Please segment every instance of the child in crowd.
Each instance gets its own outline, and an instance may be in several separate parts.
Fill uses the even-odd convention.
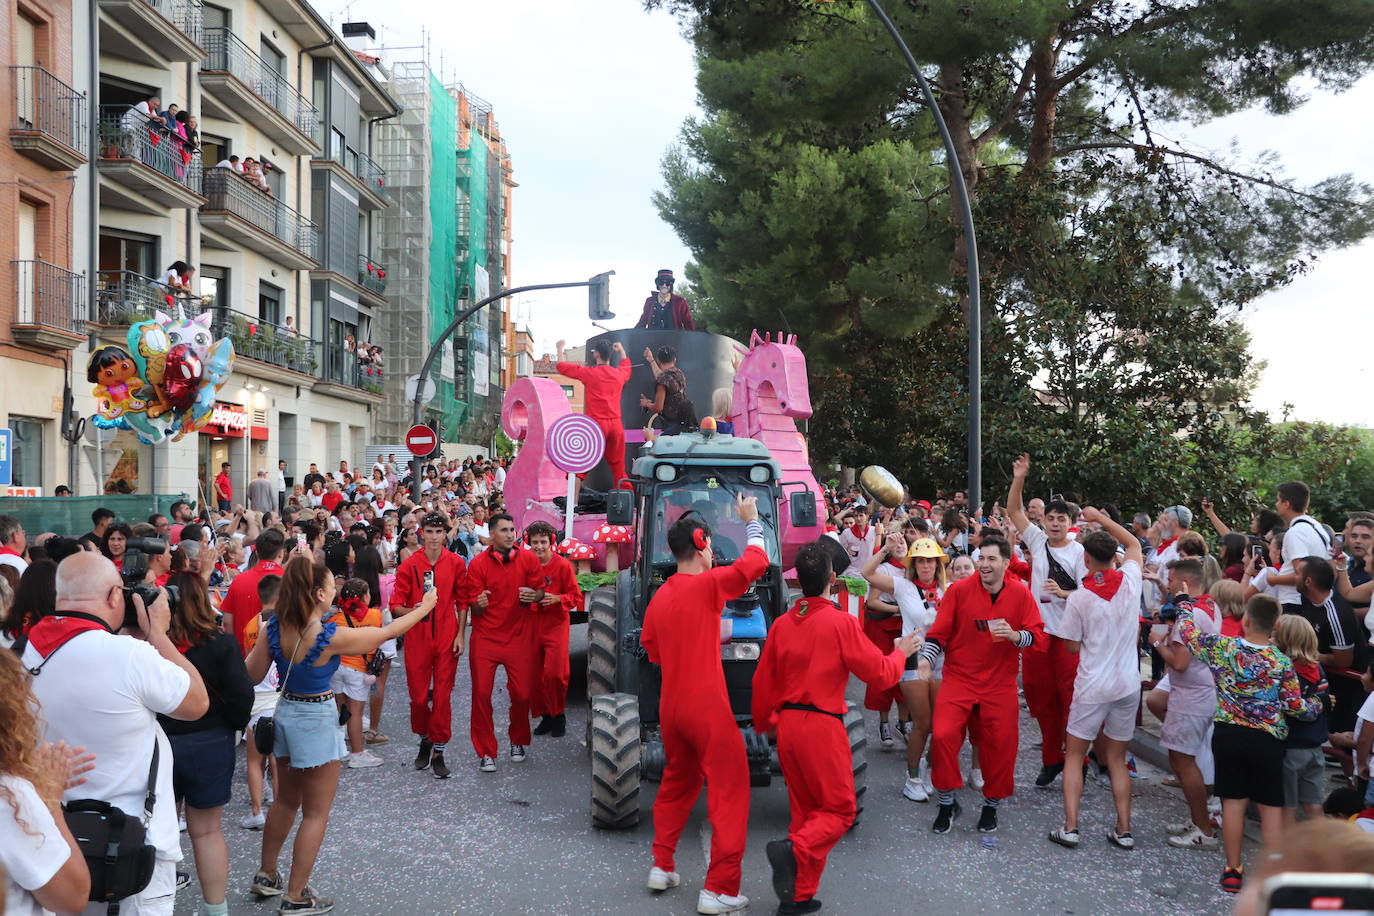
[[[1210,593],[1221,613],[1221,636],[1238,637],[1243,636],[1241,622],[1244,612],[1245,588],[1238,582],[1227,579],[1220,579],[1212,585]]]
[[[345,655],[332,678],[331,686],[339,703],[341,721],[345,724],[350,753],[345,763],[348,768],[368,768],[380,766],[383,760],[366,749],[363,731],[363,713],[376,677],[367,673],[368,662],[371,656]],[[338,593],[338,607],[341,617],[340,624],[351,627],[382,627],[382,613],[380,608],[374,607],[368,584],[360,578],[351,578],[346,580]]]
[[[1365,832],[1374,833],[1374,804],[1370,804],[1365,801],[1358,790],[1348,787],[1341,787],[1333,790],[1326,798],[1322,807],[1325,816],[1347,821]]]
[[[270,773],[272,785],[276,785],[276,760],[274,756],[264,755],[258,751],[254,737],[256,723],[264,716],[273,716],[279,698],[277,669],[272,665],[263,680],[254,687],[254,702],[246,733],[247,775],[251,812],[241,820],[240,826],[245,829],[261,829],[266,822],[264,773],[265,769]],[[280,575],[266,575],[259,581],[257,591],[262,611],[248,622],[245,629],[245,645],[250,650],[256,642],[261,628],[275,613],[275,607],[282,579]]]
[[[1272,848],[1283,830],[1284,741],[1288,735],[1287,713],[1309,720],[1321,712],[1318,699],[1304,699],[1292,662],[1271,643],[1281,611],[1276,599],[1257,594],[1248,600],[1242,622],[1244,636],[1239,638],[1208,634],[1194,623],[1192,602],[1181,602],[1176,625],[1188,649],[1211,669],[1218,689],[1212,749],[1215,760],[1215,790],[1223,805],[1223,840],[1226,862],[1219,885],[1227,893],[1239,893],[1243,882],[1242,850],[1245,815],[1248,803],[1254,801],[1259,811],[1264,844]]]
[[[1285,614],[1279,620],[1274,636],[1274,645],[1291,660],[1304,699],[1318,698],[1322,709],[1315,718],[1305,721],[1289,715],[1289,733],[1285,742],[1284,773],[1285,819],[1289,824],[1297,821],[1299,805],[1308,819],[1322,817],[1322,800],[1325,793],[1326,773],[1324,755],[1321,748],[1328,741],[1329,729],[1327,716],[1330,706],[1328,687],[1322,667],[1317,661],[1318,651],[1318,637],[1310,622],[1297,614]]]

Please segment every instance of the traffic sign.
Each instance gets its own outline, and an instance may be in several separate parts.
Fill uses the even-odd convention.
[[[405,443],[408,450],[414,455],[422,458],[431,454],[435,451],[438,445],[437,435],[433,429],[424,425],[415,425],[409,429],[405,437]]]
[[[426,377],[424,381],[424,387],[420,389],[420,376],[410,376],[405,382],[405,401],[414,402],[418,388],[422,393],[421,402],[425,405],[429,404],[436,395],[436,386],[432,378]]]
[[[0,486],[8,487],[12,485],[12,447],[13,431],[8,428],[0,428]]]

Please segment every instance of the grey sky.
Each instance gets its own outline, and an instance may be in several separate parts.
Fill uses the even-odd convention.
[[[664,13],[645,14],[639,0],[607,0],[578,4],[539,0],[451,4],[358,0],[346,5],[335,0],[320,7],[336,27],[345,20],[369,20],[384,46],[417,45],[427,29],[431,65],[447,83],[456,81],[491,102],[512,154],[518,187],[514,207],[513,284],[560,282],[615,268],[612,297],[617,326],[632,324],[659,268],[670,268],[680,275],[689,253],[653,210],[649,196],[662,185],[659,168],[663,152],[675,141],[684,118],[696,111],[692,48],[673,19]],[[1258,406],[1276,414],[1285,401],[1295,404],[1295,417],[1368,425],[1366,386],[1374,385],[1355,321],[1374,331],[1368,274],[1374,259],[1374,241],[1354,249],[1324,254],[1311,273],[1247,310],[1255,354],[1269,363],[1254,397]],[[1284,119],[1249,111],[1209,125],[1177,128],[1174,134],[1192,149],[1225,150],[1233,136],[1248,155],[1270,148],[1280,154],[1289,176],[1304,182],[1347,170],[1374,182],[1374,127],[1364,114],[1374,109],[1374,77],[1344,95],[1318,93],[1300,110]],[[526,296],[517,306],[517,315],[534,330],[537,349],[551,351],[558,337],[578,344],[594,331],[586,319],[585,293],[578,290]],[[418,60],[418,52],[396,51],[390,59]],[[1314,365],[1329,382],[1314,383]]]

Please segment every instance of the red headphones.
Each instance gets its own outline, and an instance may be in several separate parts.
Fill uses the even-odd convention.
[[[705,529],[701,527],[696,527],[693,531],[693,541],[697,550],[704,550],[707,546],[707,533]]]

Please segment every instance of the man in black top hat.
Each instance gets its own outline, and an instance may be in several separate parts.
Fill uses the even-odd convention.
[[[671,329],[696,330],[689,303],[684,298],[673,293],[674,279],[672,270],[663,269],[659,271],[655,280],[655,292],[646,299],[642,316],[635,327],[639,329],[653,329],[662,330]]]

